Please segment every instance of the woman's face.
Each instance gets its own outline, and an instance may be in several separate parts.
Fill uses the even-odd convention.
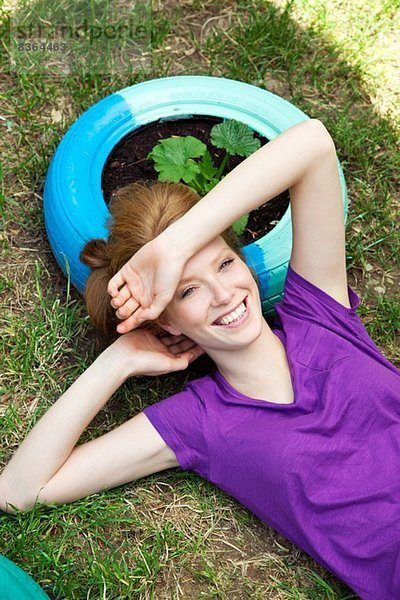
[[[248,267],[226,243],[223,238],[218,237],[193,256],[186,264],[174,297],[159,320],[160,325],[175,335],[183,334],[194,341],[207,352],[207,349],[222,350],[244,348],[261,334],[263,321],[258,287]]]

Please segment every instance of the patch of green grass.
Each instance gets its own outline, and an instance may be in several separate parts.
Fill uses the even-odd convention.
[[[349,600],[355,597],[353,594],[344,593],[343,595],[337,595],[330,585],[325,582],[316,572],[300,567],[294,567],[294,572],[292,575],[294,579],[301,578],[305,582],[298,585],[295,583],[277,583],[275,589],[283,592],[283,598],[290,600],[336,600],[340,597],[340,600]]]
[[[365,324],[367,331],[378,347],[382,347],[387,348],[391,357],[395,357],[400,362],[399,326],[400,320],[400,295],[398,292],[392,297],[385,295],[378,295],[372,308],[362,305],[360,306],[359,313]]]
[[[36,262],[35,269],[35,282],[34,303],[28,310],[15,312],[9,311],[4,317],[4,326],[0,346],[3,357],[3,370],[16,385],[28,387],[31,392],[38,386],[42,386],[45,379],[49,379],[51,370],[54,378],[59,381],[55,368],[60,358],[72,350],[65,346],[82,333],[83,321],[82,305],[72,302],[62,304],[59,297],[52,297],[45,293],[41,285],[41,267],[40,262]]]

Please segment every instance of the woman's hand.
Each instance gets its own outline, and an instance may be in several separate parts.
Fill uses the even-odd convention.
[[[109,348],[114,350],[130,367],[128,377],[133,376],[156,376],[172,372],[186,369],[190,363],[204,353],[204,350],[184,335],[176,336],[168,334],[162,337],[157,337],[154,333],[143,329],[130,332],[117,339]]]
[[[143,321],[156,319],[166,307],[173,297],[181,276],[186,260],[174,247],[164,232],[139,250],[111,279],[108,286],[108,292],[112,297],[111,304],[116,311],[117,317],[123,321],[117,327],[118,333],[126,333],[140,325]]]

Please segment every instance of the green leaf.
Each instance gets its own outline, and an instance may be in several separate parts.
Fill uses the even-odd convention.
[[[200,166],[192,159],[202,156],[207,152],[207,148],[204,143],[192,136],[175,136],[162,140],[160,140],[147,157],[153,159],[154,163],[154,167],[159,173],[159,181],[167,181],[178,182],[182,180],[186,183],[190,183],[200,171]]]
[[[227,120],[222,123],[214,126],[211,131],[211,142],[215,147],[224,149],[232,155],[237,155],[247,157],[257,150],[261,144],[257,138],[254,138],[254,132],[245,124],[235,120]]]
[[[213,179],[216,174],[218,170],[215,166],[212,160],[210,153],[207,150],[202,159],[198,164],[200,168],[200,173],[208,180]]]
[[[232,227],[236,234],[239,235],[243,234],[244,231],[247,225],[249,215],[247,214],[238,219],[237,221],[233,223]]]

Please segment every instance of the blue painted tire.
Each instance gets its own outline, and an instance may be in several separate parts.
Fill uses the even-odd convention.
[[[102,171],[109,155],[121,139],[139,127],[161,119],[166,120],[202,115],[239,120],[270,140],[295,124],[309,118],[304,112],[278,96],[255,86],[229,79],[205,76],[174,76],[147,81],[123,89],[105,98],[88,109],[68,130],[58,147],[49,167],[44,190],[44,212],[46,228],[50,244],[58,264],[82,294],[90,269],[79,260],[80,252],[87,241],[93,238],[107,238],[108,233],[105,224],[109,214],[101,189]],[[247,262],[257,273],[261,287],[261,297],[264,313],[271,313],[274,305],[281,297],[292,245],[291,215],[289,208],[273,230],[257,241],[242,248]],[[343,201],[344,214],[347,215],[347,190],[342,170],[339,164]]]
[[[49,600],[49,598],[34,580],[24,571],[4,556],[0,555],[0,596],[1,600]]]

